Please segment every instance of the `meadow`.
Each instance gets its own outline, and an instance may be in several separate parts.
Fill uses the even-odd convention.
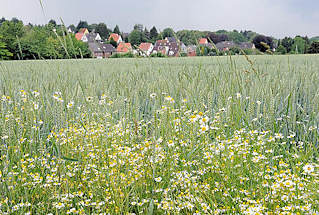
[[[287,56],[240,56],[146,59],[68,60],[42,61],[16,61],[0,62],[0,214],[305,214],[319,214],[319,155],[318,151],[319,95],[319,55],[291,55]]]

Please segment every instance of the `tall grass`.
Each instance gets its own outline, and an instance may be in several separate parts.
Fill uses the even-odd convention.
[[[248,59],[243,56],[221,57],[142,59],[74,60],[5,62],[0,64],[0,93],[2,97],[0,120],[1,151],[0,194],[0,212],[5,213],[79,213],[87,214],[104,212],[114,214],[137,213],[160,214],[164,213],[201,214],[211,213],[228,214],[241,213],[248,214],[272,212],[279,213],[287,211],[285,207],[296,214],[318,212],[318,124],[319,92],[318,55],[306,56],[255,56]],[[296,189],[285,183],[293,183]]]

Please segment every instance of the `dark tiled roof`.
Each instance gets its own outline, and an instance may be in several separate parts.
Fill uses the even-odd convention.
[[[220,50],[229,49],[233,47],[236,47],[236,44],[234,42],[230,41],[222,41],[224,42],[220,42],[216,44],[216,47]]]
[[[111,52],[115,52],[116,51],[115,47],[112,46],[114,45],[108,44],[102,44],[100,45],[102,50],[105,52],[110,53]]]
[[[86,36],[88,40],[88,42],[94,42],[95,41],[98,34],[96,33],[90,32],[92,33],[87,34]]]
[[[106,44],[95,42],[89,42],[88,44],[89,46],[89,50],[90,48],[91,52],[96,53],[109,53],[114,52],[116,51],[114,47],[110,44]]]
[[[91,52],[98,53],[98,52],[102,53],[103,51],[101,47],[101,44],[96,42],[90,42],[88,43],[89,47],[89,50],[90,48]]]
[[[156,41],[155,46],[154,44],[153,52],[162,52],[168,50],[167,55],[170,56],[177,56],[179,52],[179,46],[177,42],[169,42],[169,40],[168,38],[164,40],[160,40]]]
[[[166,40],[171,43],[176,43],[177,41],[175,37],[167,37]]]
[[[252,49],[254,46],[254,44],[250,42],[243,42],[239,44],[239,47],[242,49]]]

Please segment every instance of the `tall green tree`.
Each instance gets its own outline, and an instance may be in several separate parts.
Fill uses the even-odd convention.
[[[138,30],[134,30],[130,33],[129,38],[129,42],[133,45],[138,45],[143,42],[147,42],[146,41],[144,37],[143,33]]]
[[[113,31],[113,33],[120,34],[121,34],[120,30],[118,25],[116,25]]]
[[[1,42],[1,36],[0,39],[0,60],[4,60],[8,59],[14,55],[10,52],[9,51],[7,48],[5,43],[3,42]]]
[[[76,30],[76,27],[72,24],[67,28],[69,29],[73,32],[77,31]]]
[[[290,53],[292,51],[292,47],[294,43],[294,40],[293,39],[289,37],[286,37],[281,40],[281,45],[283,45],[287,51],[287,53]]]
[[[150,31],[150,40],[151,38],[152,42],[155,42],[157,40],[158,36],[158,32],[155,26],[153,26]]]
[[[94,24],[90,24],[88,27],[88,31],[91,32],[96,32],[96,27],[97,29],[98,24],[92,23]]]
[[[145,28],[143,32],[144,36],[144,37],[148,42],[150,39],[150,33],[146,27]]]
[[[165,28],[163,31],[161,37],[162,35],[162,38],[170,37],[174,37],[175,33],[173,29],[171,28]]]
[[[52,19],[47,23],[53,25],[54,26],[58,25],[57,24],[55,20]]]
[[[319,53],[319,41],[315,41],[311,43],[311,45],[308,50],[308,53],[312,54],[316,54]]]
[[[22,21],[18,21],[18,22],[14,20],[15,21],[7,21],[3,22],[0,28],[0,34],[2,37],[1,41],[5,43],[7,47],[8,50],[13,54],[13,58],[16,59],[20,59],[18,58],[19,50],[19,44],[18,46],[19,38],[21,38],[25,33],[25,29]]]
[[[99,23],[96,28],[96,32],[100,34],[101,38],[105,40],[106,39],[109,37],[110,32],[105,23]]]
[[[135,24],[133,29],[136,30],[141,31],[139,32],[143,32],[143,28],[144,28],[142,24]]]
[[[302,54],[306,53],[307,44],[306,40],[302,37],[301,36],[297,36],[294,38],[294,42],[292,46],[292,51],[296,54]]]
[[[6,20],[3,16],[0,20],[0,27],[2,23],[6,21]]]
[[[89,28],[89,26],[87,22],[88,21],[83,21],[81,20],[78,24],[76,28],[77,33],[81,28]]]

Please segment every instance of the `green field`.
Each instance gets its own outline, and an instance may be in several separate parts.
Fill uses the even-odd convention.
[[[122,214],[319,214],[319,155],[318,151],[319,95],[319,55],[299,55],[293,56],[248,56],[180,58],[37,61],[0,62],[0,144],[0,214]]]

